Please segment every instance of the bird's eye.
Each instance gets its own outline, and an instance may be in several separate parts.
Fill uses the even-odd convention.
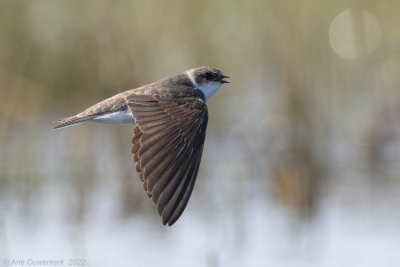
[[[212,72],[209,72],[205,74],[206,79],[209,80],[215,80],[217,76],[217,74]]]

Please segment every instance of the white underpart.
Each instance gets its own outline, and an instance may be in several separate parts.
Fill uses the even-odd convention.
[[[204,84],[200,85],[194,79],[192,70],[186,72],[195,87],[198,89],[202,91],[205,96],[205,101],[206,101],[220,88],[222,84],[221,82],[217,82],[211,81]]]
[[[131,113],[129,109],[126,109],[126,110],[109,113],[104,114],[99,116],[92,120],[95,122],[102,123],[115,124],[134,123],[136,123],[135,122]]]

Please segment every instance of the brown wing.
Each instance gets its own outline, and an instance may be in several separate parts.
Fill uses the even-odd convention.
[[[204,143],[208,118],[207,108],[203,100],[199,98],[182,98],[178,101],[164,101],[155,97],[144,95],[129,95],[126,100],[136,123],[132,140],[132,151],[136,165],[136,169],[144,183],[144,188],[155,204],[164,224],[172,225],[181,215],[187,204],[194,186],[198,172]]]

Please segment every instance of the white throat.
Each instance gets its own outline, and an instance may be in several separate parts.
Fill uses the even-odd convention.
[[[198,84],[194,78],[192,71],[193,70],[190,70],[186,72],[188,76],[192,82],[194,87],[195,87],[200,90],[201,90],[205,97],[205,101],[209,101],[207,100],[221,87],[222,83],[220,82],[211,82],[213,81],[200,85]]]

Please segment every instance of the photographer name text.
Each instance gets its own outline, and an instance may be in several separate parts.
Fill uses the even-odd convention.
[[[19,259],[13,258],[15,259],[4,259],[2,263],[6,266],[83,266],[87,263],[86,259],[79,259],[75,258],[65,259],[39,259],[33,258]]]

